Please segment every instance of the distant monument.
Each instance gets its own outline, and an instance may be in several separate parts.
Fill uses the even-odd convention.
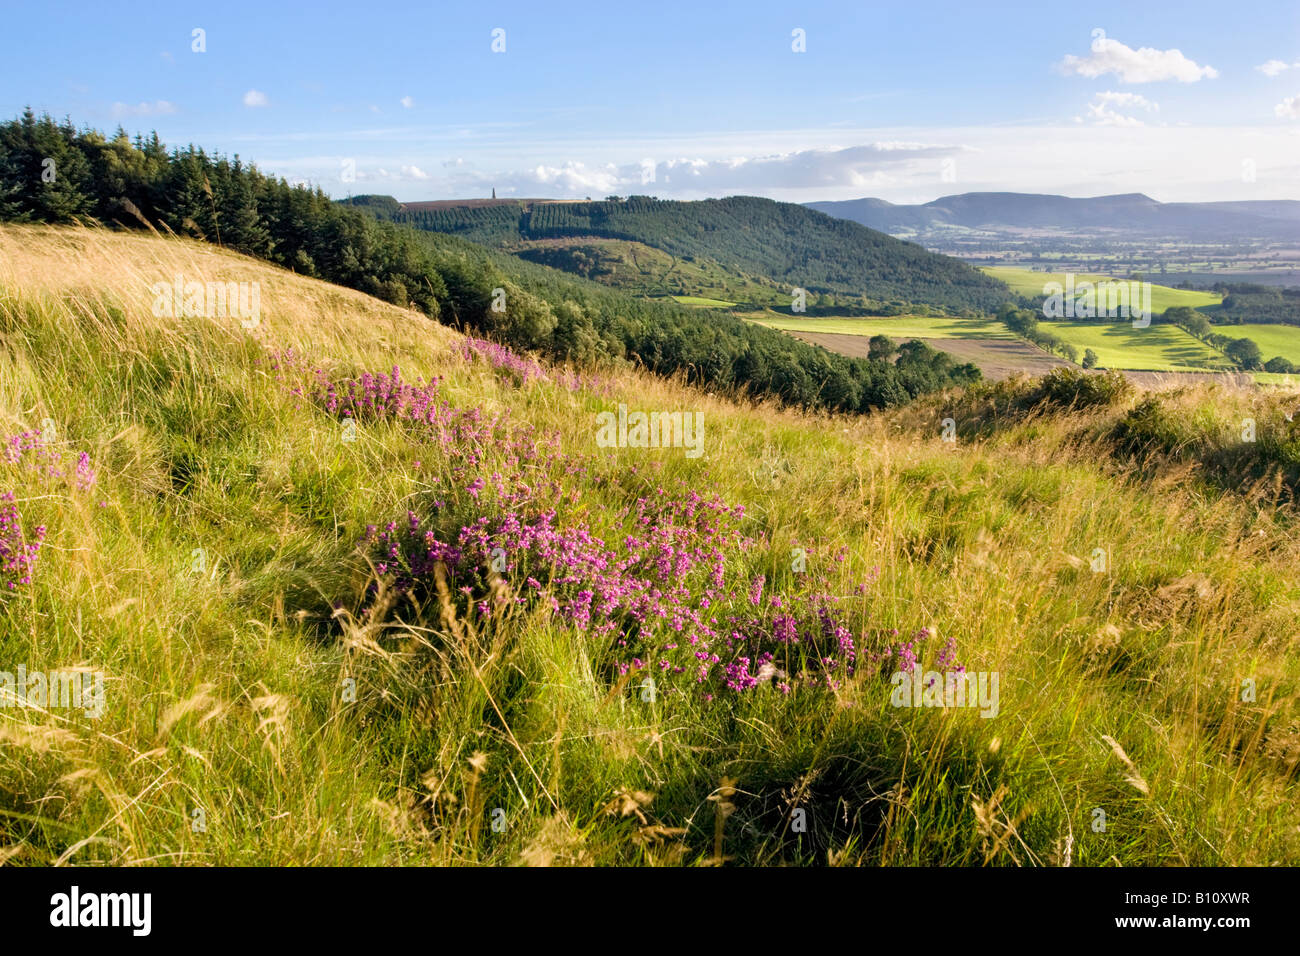
[[[496,199],[495,189],[493,186],[492,193],[492,199]]]

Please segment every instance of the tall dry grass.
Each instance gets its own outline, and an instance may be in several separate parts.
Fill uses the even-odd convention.
[[[603,388],[569,389],[547,380],[518,387],[455,354],[456,333],[409,312],[195,242],[99,230],[0,226],[0,414],[10,435],[52,420],[62,447],[88,452],[99,474],[94,488],[25,499],[24,518],[50,527],[34,583],[0,602],[0,666],[100,668],[109,683],[105,714],[0,708],[0,856],[15,864],[766,864],[1089,865],[1297,863],[1297,803],[1300,552],[1295,510],[1258,475],[1237,488],[1191,459],[1117,456],[1113,430],[1144,396],[1090,409],[1043,407],[1015,415],[972,399],[936,398],[887,416],[847,419],[740,403],[630,370],[600,370]],[[428,453],[400,429],[373,427],[342,445],[337,424],[291,395],[265,358],[286,348],[327,369],[440,376],[457,404],[510,413],[558,436],[562,447],[593,457],[593,475],[569,477],[597,528],[617,538],[616,502],[595,477],[650,472],[747,506],[749,529],[771,548],[734,559],[786,588],[800,588],[787,559],[792,546],[846,547],[847,560],[827,570],[842,595],[877,574],[855,607],[873,628],[953,636],[969,669],[1000,673],[1000,713],[890,707],[888,684],[866,674],[831,691],[761,692],[710,705],[688,695],[642,700],[635,683],[605,678],[592,642],[538,608],[523,609],[504,627],[478,631],[445,600],[414,613],[395,600],[362,617],[360,597],[372,579],[355,542],[365,524],[399,517],[430,478],[409,463]],[[593,415],[615,404],[703,413],[707,453],[697,461],[671,450],[596,449]],[[149,286],[175,276],[260,283],[262,323],[155,317]],[[1290,396],[1217,388],[1165,398],[1181,417],[1281,414]],[[966,413],[953,444],[941,441],[941,418]],[[0,463],[5,489],[29,479]]]

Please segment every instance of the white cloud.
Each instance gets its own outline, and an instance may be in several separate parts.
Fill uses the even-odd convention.
[[[1139,127],[1145,125],[1143,121],[1133,116],[1119,112],[1119,110],[1143,109],[1149,112],[1159,110],[1158,104],[1138,94],[1125,92],[1106,91],[1094,94],[1094,99],[1087,107],[1088,118],[1096,125]],[[1075,117],[1075,122],[1082,122],[1082,117]]]
[[[255,89],[251,89],[243,95],[243,104],[247,107],[265,107],[269,106],[269,100],[266,94]]]
[[[1117,40],[1101,36],[1093,42],[1090,54],[1084,58],[1068,54],[1059,65],[1062,71],[1092,78],[1114,73],[1122,83],[1140,83],[1173,80],[1188,83],[1219,76],[1217,70],[1209,66],[1202,67],[1176,49],[1162,50],[1145,47],[1135,50]]]
[[[405,164],[400,166],[398,171],[394,172],[383,166],[373,167],[373,171],[360,167],[356,172],[356,180],[361,181],[412,182],[431,179],[429,174],[416,165]]]
[[[401,97],[400,102],[403,107],[408,109],[414,106],[414,101],[412,97],[408,95]]]
[[[1094,99],[1101,102],[1112,106],[1128,108],[1140,108],[1150,111],[1159,109],[1158,104],[1136,93],[1108,91],[1095,94]]]
[[[143,102],[133,105],[115,101],[112,106],[112,113],[115,117],[161,115],[175,113],[177,108],[170,101],[158,100],[153,102]]]
[[[1270,77],[1274,77],[1279,75],[1294,66],[1300,66],[1300,63],[1296,64],[1289,64],[1283,61],[1275,59],[1271,59],[1255,67],[1256,70]]]
[[[534,195],[573,197],[615,194],[695,195],[764,194],[777,190],[873,190],[911,175],[938,177],[941,160],[965,153],[965,147],[900,141],[886,141],[843,148],[810,149],[755,156],[743,155],[712,159],[685,157],[656,161],[593,164],[574,160],[552,165],[539,164],[526,169],[491,173],[463,170],[461,161],[443,164],[457,169],[450,183],[452,189],[476,191],[494,185],[500,195]]]
[[[1289,119],[1300,119],[1300,93],[1295,96],[1286,98],[1280,103],[1275,106],[1275,115],[1280,118]]]

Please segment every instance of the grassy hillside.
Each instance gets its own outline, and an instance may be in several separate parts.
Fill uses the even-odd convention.
[[[358,197],[369,209],[422,229],[459,235],[477,242],[509,248],[531,240],[601,237],[642,243],[677,257],[710,260],[732,273],[761,277],[780,284],[784,293],[799,287],[816,294],[828,293],[861,297],[881,304],[916,303],[942,307],[954,313],[995,310],[1006,299],[1006,287],[967,265],[842,219],[836,219],[797,205],[753,197],[740,197],[692,202],[664,201],[635,196],[620,201],[527,204],[406,210],[391,214],[371,197]]]
[[[579,275],[632,294],[646,296],[672,296],[683,304],[714,308],[728,308],[738,302],[790,304],[789,290],[772,280],[733,272],[710,260],[694,256],[678,257],[643,243],[614,239],[581,238],[538,240],[514,244],[508,247],[519,258]]]
[[[992,385],[874,417],[829,417],[734,401],[638,371],[558,369],[460,335],[416,313],[193,241],[80,229],[0,225],[0,412],[12,441],[0,472],[13,497],[4,532],[8,558],[39,544],[28,577],[0,594],[0,662],[104,672],[107,706],[97,719],[74,709],[0,708],[0,850],[10,863],[249,864],[987,864],[999,865],[1292,864],[1299,862],[1300,660],[1300,538],[1287,490],[1300,487],[1300,441],[1283,414],[1296,397],[1220,390],[1088,405],[1092,387]],[[1001,675],[998,711],[891,706],[890,674],[911,662]],[[161,316],[150,287],[178,275],[260,283],[260,322]],[[598,415],[618,407],[701,413],[703,451],[601,446]],[[1258,441],[1246,447],[1236,437],[1245,414],[1258,422]]]

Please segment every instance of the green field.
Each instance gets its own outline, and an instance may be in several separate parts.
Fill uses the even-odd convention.
[[[1300,363],[1300,328],[1276,324],[1215,325],[1213,332],[1234,338],[1250,338],[1258,344],[1265,361],[1276,356],[1280,356],[1294,363]]]
[[[1107,368],[1156,371],[1205,371],[1226,368],[1231,364],[1218,352],[1177,327],[1161,325],[1135,329],[1129,321],[1109,324],[1041,321],[1038,327],[1077,347],[1081,358],[1085,349],[1091,348],[1097,353],[1100,366]],[[898,341],[910,338],[984,340],[1019,340],[997,320],[918,316],[852,318],[848,317],[806,318],[769,311],[744,316],[757,323],[779,330],[869,336],[884,334]],[[1241,329],[1280,328],[1264,326],[1240,326]],[[1267,357],[1281,353],[1268,351],[1261,341]]]
[[[737,303],[702,296],[680,295],[675,295],[670,297],[680,304],[696,307],[705,308],[728,308],[732,307]]]
[[[1099,365],[1106,368],[1159,371],[1202,371],[1227,368],[1230,364],[1222,355],[1178,327],[1167,325],[1152,325],[1145,328],[1134,328],[1131,322],[1121,322],[1112,324],[1040,321],[1039,328],[1057,336],[1078,348],[1081,358],[1084,350],[1090,348],[1097,354]]]
[[[1023,268],[1022,267],[983,267],[985,273],[1006,283],[1018,294],[1032,298],[1043,296],[1044,285],[1049,282],[1058,282],[1065,286],[1067,272],[1041,272]],[[1170,307],[1185,306],[1201,309],[1210,308],[1220,304],[1222,298],[1215,293],[1192,290],[1177,289],[1152,283],[1152,310],[1160,314]],[[1076,286],[1083,282],[1096,283],[1110,281],[1117,277],[1096,273],[1073,273]]]
[[[765,311],[743,316],[758,324],[785,331],[793,331],[871,336],[882,334],[898,340],[913,338],[944,339],[1016,339],[998,320],[924,316],[840,317],[803,318],[797,315]]]

